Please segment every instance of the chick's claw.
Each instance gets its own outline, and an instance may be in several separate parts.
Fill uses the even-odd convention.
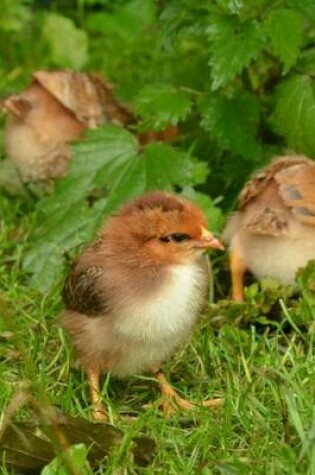
[[[93,417],[95,420],[102,421],[104,422],[108,420],[107,413],[107,412],[104,406],[103,405],[99,405],[98,407],[93,408]]]
[[[199,406],[199,405],[181,397],[171,386],[166,379],[163,373],[158,373],[156,376],[160,386],[160,390],[162,394],[162,397],[159,403],[159,405],[162,409],[165,416],[168,417],[173,415],[178,408],[187,411],[195,408]],[[222,399],[212,399],[210,400],[206,400],[201,403],[201,407],[217,407],[222,405]]]

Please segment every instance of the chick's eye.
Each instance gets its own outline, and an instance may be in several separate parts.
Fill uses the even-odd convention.
[[[166,243],[173,242],[180,243],[186,241],[190,239],[190,237],[188,234],[180,233],[173,233],[166,236],[160,237],[159,240]]]

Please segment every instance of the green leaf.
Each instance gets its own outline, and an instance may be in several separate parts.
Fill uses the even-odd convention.
[[[109,125],[99,129],[89,131],[85,140],[73,146],[73,158],[68,176],[58,181],[56,187],[55,193],[43,199],[38,203],[37,210],[48,216],[55,212],[66,212],[66,208],[86,198],[95,186],[103,186],[108,182],[112,183],[116,175],[117,170],[129,159],[136,156],[138,152],[138,143],[136,138],[130,133],[120,127]]]
[[[275,108],[272,117],[272,124],[275,131],[284,137],[289,147],[297,152],[302,152],[311,156],[315,156],[315,83],[313,78],[306,75],[295,75],[281,84],[277,90]]]
[[[31,273],[30,285],[37,289],[41,292],[45,292],[54,285],[57,274],[58,276],[63,269],[64,260],[59,246],[51,242],[43,242],[38,245],[36,242],[35,245],[26,255],[23,262],[23,267]]]
[[[303,421],[301,417],[301,412],[296,400],[296,395],[291,392],[287,391],[284,394],[285,399],[288,407],[288,412],[292,423],[300,439],[303,443],[306,441],[306,430],[305,432]]]
[[[67,67],[76,69],[80,69],[87,63],[88,57],[88,38],[86,32],[77,28],[72,20],[57,14],[50,13],[46,15],[43,26],[43,34],[50,48],[53,62],[60,67]]]
[[[286,73],[295,63],[299,54],[301,46],[303,42],[304,24],[304,20],[301,14],[293,10],[282,8],[281,9],[273,10],[267,19],[266,24],[266,30],[268,34],[274,54],[283,62],[284,68],[284,73]]]
[[[71,203],[56,210],[50,215],[45,216],[38,212],[37,225],[32,237],[33,241],[33,246],[26,254],[23,263],[24,269],[29,272],[32,276],[30,280],[31,285],[41,292],[46,292],[54,285],[56,280],[64,268],[64,256],[65,252],[70,251],[74,248],[78,247],[84,242],[91,240],[96,226],[100,219],[100,210],[95,206],[89,208],[86,202],[83,201],[78,203]]]
[[[72,446],[67,450],[67,454],[69,455],[73,469],[76,473],[80,473],[80,475],[92,475],[92,471],[88,463],[87,458],[87,453],[88,451],[84,444],[77,444]],[[69,473],[68,467],[66,466],[62,457],[61,456],[57,456],[41,471],[41,475],[68,475]]]
[[[216,141],[223,150],[228,150],[236,154],[251,158],[260,156],[261,152],[260,145],[258,142],[258,129],[260,118],[260,105],[258,99],[253,95],[244,91],[245,92],[238,92],[233,98],[229,98],[222,95],[217,97],[213,95],[207,96],[202,106],[203,116],[201,124],[206,131],[210,133],[212,139]]]
[[[208,36],[210,43],[210,51],[211,53],[209,63],[211,67],[212,85],[213,90],[226,85],[240,73],[250,64],[252,60],[256,59],[263,45],[263,33],[261,27],[257,22],[248,20],[242,23],[235,17],[222,17],[208,28]]]
[[[190,95],[186,91],[181,91],[168,84],[155,84],[144,87],[137,96],[134,101],[134,111],[143,118],[147,128],[152,128],[156,130],[160,130],[171,124],[176,125],[180,120],[184,120],[190,112],[192,103]]]
[[[186,152],[181,151],[167,144],[161,143],[150,143],[144,150],[140,156],[134,156],[126,159],[124,164],[121,163],[118,171],[117,168],[112,175],[107,175],[105,180],[109,190],[109,195],[104,208],[104,214],[108,214],[120,204],[146,191],[160,189],[171,191],[177,186],[183,187],[187,185],[194,185],[204,182],[208,173],[208,169],[206,164],[197,161]]]
[[[77,203],[70,203],[66,206],[61,207],[55,211],[53,215],[40,216],[40,226],[36,231],[36,235],[40,237],[43,240],[49,239],[56,244],[68,243],[66,249],[72,248],[84,240],[89,238],[90,234],[90,226],[93,222],[92,208],[89,208],[86,202],[82,201]],[[54,220],[50,219],[53,216]]]
[[[198,184],[204,182],[208,173],[206,163],[198,162],[190,156],[188,152],[184,152],[164,143],[152,143],[147,146],[144,152],[142,161],[146,167],[147,185],[147,189],[170,189],[176,185],[182,186]]]

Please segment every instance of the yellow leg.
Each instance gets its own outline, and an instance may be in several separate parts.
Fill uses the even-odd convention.
[[[245,264],[241,258],[238,250],[235,248],[230,251],[230,267],[232,283],[232,295],[233,299],[240,302],[244,301],[244,274],[246,270]]]
[[[161,405],[165,416],[167,417],[173,414],[178,407],[186,411],[191,409],[197,406],[197,405],[179,396],[179,395],[171,386],[163,373],[159,371],[155,375],[159,383],[159,386],[162,394],[162,398]],[[205,400],[201,404],[202,407],[216,407],[222,405],[222,400],[220,399]]]
[[[95,419],[103,420],[107,420],[107,412],[102,402],[101,394],[100,389],[100,384],[99,384],[101,373],[99,369],[92,368],[87,370],[87,376],[89,384],[90,394],[90,398],[92,403],[93,409],[93,415]]]

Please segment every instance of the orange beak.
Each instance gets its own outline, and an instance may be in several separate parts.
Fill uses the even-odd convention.
[[[221,250],[225,250],[224,246],[219,239],[215,238],[211,232],[210,232],[206,229],[202,227],[202,232],[201,237],[198,243],[198,247],[205,248],[205,249],[210,248],[218,249]]]

